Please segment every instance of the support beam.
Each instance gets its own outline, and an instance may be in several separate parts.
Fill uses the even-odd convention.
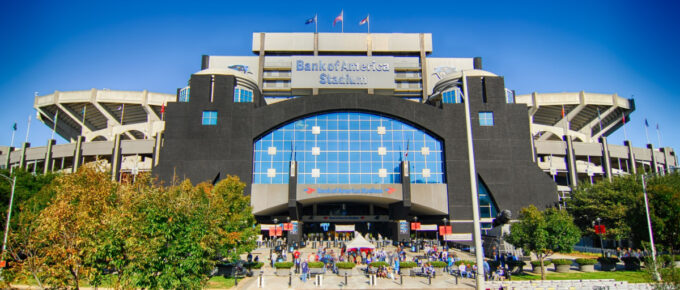
[[[42,173],[46,174],[49,172],[50,168],[50,166],[49,166],[52,162],[52,150],[53,146],[56,142],[56,140],[54,139],[49,139],[47,143],[46,154],[45,153],[44,166],[44,172]]]
[[[72,172],[73,173],[77,172],[78,169],[81,164],[82,154],[82,145],[86,139],[82,136],[78,136],[77,138],[76,145],[73,157],[73,161]],[[64,160],[62,158],[62,170],[63,168],[63,162]]]
[[[606,137],[600,137],[600,141],[602,148],[602,157],[603,161],[602,164],[601,164],[604,170],[606,178],[610,181],[612,180],[612,170],[610,157],[607,139]]]
[[[10,169],[11,159],[11,153],[13,152],[15,148],[13,147],[8,147],[7,153],[6,155],[6,159],[4,160],[5,164],[5,169]]]
[[[653,145],[654,144],[647,144],[647,148],[650,150],[652,167],[652,172],[655,174],[659,174],[658,166],[655,151]]]
[[[635,174],[637,173],[636,162],[632,144],[629,140],[624,140],[624,145],[627,146],[628,153],[629,157],[628,159],[629,165],[629,170],[631,174]]]
[[[573,145],[573,141],[571,136],[565,136],[564,139],[567,145],[567,166],[569,177],[569,181],[571,188],[576,188],[578,184],[578,174],[576,165]]]
[[[111,168],[111,177],[112,181],[119,181],[120,170],[121,160],[121,136],[120,134],[116,134],[114,140],[114,146],[112,151]]]
[[[28,142],[23,142],[25,143],[22,143],[21,155],[20,157],[19,168],[23,169],[27,169],[26,164],[26,150],[32,145]]]

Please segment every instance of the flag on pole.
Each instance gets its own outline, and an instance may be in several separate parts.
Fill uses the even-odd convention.
[[[565,109],[563,104],[562,106],[561,111],[561,115],[563,119],[565,116]]]
[[[363,25],[368,23],[369,21],[369,16],[367,16],[367,17],[360,21],[359,24],[359,25]]]
[[[645,125],[645,129],[646,137],[647,144],[650,144],[648,133],[649,124],[647,119],[646,117],[644,121]]]
[[[626,129],[625,127],[626,121],[626,117],[624,112],[622,112],[622,121],[623,125],[622,125],[624,132],[624,140],[628,140],[627,137]]]
[[[315,33],[318,33],[318,21],[317,14],[315,14],[315,16],[306,20],[305,24],[309,24],[314,23],[315,25]]]
[[[625,114],[622,114],[622,121],[625,126],[626,121],[626,117]]]
[[[317,16],[315,15],[314,17],[310,18],[305,21],[305,24],[309,24],[314,23],[317,21]]]
[[[17,123],[16,122],[14,123],[12,129],[13,127],[13,131],[16,131],[17,129]]]
[[[649,127],[649,124],[647,118],[645,118],[644,122],[645,120],[645,126],[648,127]]]
[[[658,144],[659,148],[662,148],[663,146],[662,147],[661,136],[658,122],[656,125],[657,136],[658,140]]]
[[[344,21],[343,17],[344,13],[344,10],[341,10],[341,13],[335,18],[333,22],[333,26],[335,26],[337,22],[341,22],[342,28],[341,32],[345,33],[344,32]]]

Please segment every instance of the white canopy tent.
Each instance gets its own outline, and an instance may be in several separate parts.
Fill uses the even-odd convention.
[[[354,239],[347,244],[347,250],[349,251],[354,249],[356,250],[367,249],[374,250],[375,246],[366,240],[360,233],[355,231],[355,235]]]

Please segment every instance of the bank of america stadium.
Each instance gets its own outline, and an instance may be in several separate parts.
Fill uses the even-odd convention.
[[[70,143],[23,144],[20,148],[0,147],[2,166],[33,171],[73,171],[85,163],[98,160],[106,164],[114,179],[124,179],[147,170],[165,182],[177,177],[213,182],[234,174],[247,184],[253,212],[265,231],[275,221],[289,221],[285,234],[293,241],[307,233],[355,231],[376,233],[397,240],[407,240],[413,230],[434,236],[439,224],[451,225],[448,239],[467,243],[472,240],[472,186],[477,185],[482,227],[487,230],[503,209],[515,213],[530,203],[542,208],[562,205],[574,186],[646,170],[660,173],[673,171],[678,162],[673,148],[655,148],[650,144],[609,144],[606,137],[619,129],[635,110],[635,101],[610,93],[573,92],[518,94],[506,87],[502,75],[483,70],[481,58],[432,58],[432,34],[370,33],[253,33],[251,56],[202,55],[200,66],[174,94],[108,90],[59,91],[34,97],[38,118]],[[475,178],[470,178],[470,153],[474,154]],[[470,123],[472,140],[468,138],[466,121]],[[417,219],[420,228],[408,225]]]

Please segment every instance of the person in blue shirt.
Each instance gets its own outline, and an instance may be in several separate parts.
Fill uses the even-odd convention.
[[[302,264],[301,268],[302,268],[301,280],[304,282],[306,282],[307,278],[307,276],[309,273],[308,263],[305,261],[303,261]]]
[[[491,275],[490,270],[490,266],[487,260],[484,260],[483,265],[485,280]]]

